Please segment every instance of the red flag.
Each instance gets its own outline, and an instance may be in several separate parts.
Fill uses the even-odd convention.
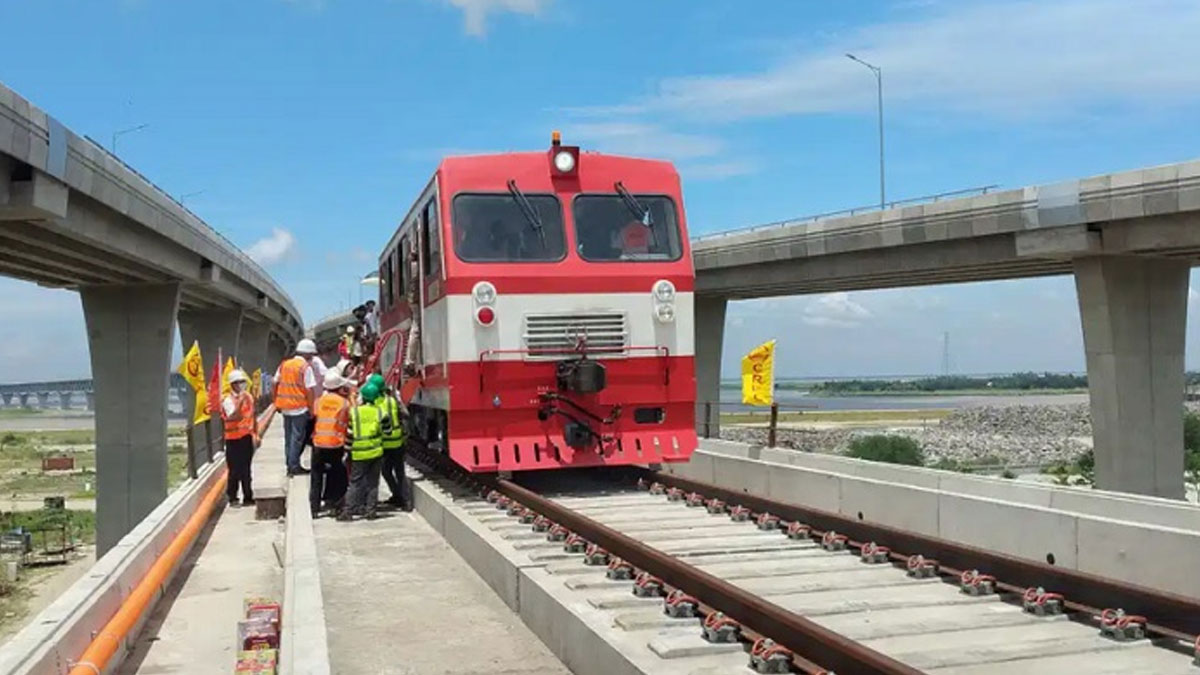
[[[208,386],[208,398],[209,414],[215,416],[220,415],[221,407],[221,350],[218,348],[217,359],[214,364],[211,377]]]

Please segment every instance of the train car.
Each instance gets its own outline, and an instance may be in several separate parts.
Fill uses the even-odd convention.
[[[376,358],[379,369],[411,396],[412,432],[470,472],[493,472],[687,461],[696,447],[693,306],[694,274],[678,173],[669,162],[586,152],[561,144],[557,132],[548,151],[444,158],[379,257],[382,338]]]

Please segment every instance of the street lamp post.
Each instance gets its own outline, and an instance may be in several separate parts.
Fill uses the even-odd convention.
[[[116,153],[117,141],[120,136],[136,132],[147,128],[150,124],[142,124],[124,129],[113,132],[111,139],[110,151],[115,155]]]
[[[885,179],[884,144],[883,104],[882,83],[882,69],[847,52],[846,56],[850,59],[865,66],[873,72],[877,80],[878,106],[879,148],[879,171],[880,193],[880,209],[886,209]]]

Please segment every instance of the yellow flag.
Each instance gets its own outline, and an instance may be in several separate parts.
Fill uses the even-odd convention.
[[[775,340],[771,340],[753,349],[741,361],[743,405],[770,406],[773,401],[773,390],[774,356]]]
[[[204,378],[204,372],[201,354],[198,343],[194,342],[179,366],[178,371],[195,391],[195,406],[193,418],[193,424],[200,424],[211,418],[207,412],[207,393]]]
[[[262,371],[260,367],[253,372],[251,380],[251,391],[252,395],[256,400],[262,396]]]
[[[235,368],[234,360],[230,356],[226,361],[221,376],[221,396],[223,398],[231,393],[231,386],[229,382],[229,375]]]

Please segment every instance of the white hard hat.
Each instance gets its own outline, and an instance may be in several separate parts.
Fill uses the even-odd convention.
[[[344,379],[336,369],[330,369],[325,374],[323,382],[323,388],[326,390],[334,390],[349,386],[350,383]]]
[[[299,341],[296,349],[296,353],[302,355],[316,355],[318,352],[315,344],[313,340],[306,338]]]
[[[355,332],[355,327],[352,325],[350,325],[346,327],[346,333],[349,334],[354,334]]]
[[[249,380],[245,372],[240,369],[235,369],[230,372],[228,379],[229,383],[232,384],[238,382],[248,382]]]

